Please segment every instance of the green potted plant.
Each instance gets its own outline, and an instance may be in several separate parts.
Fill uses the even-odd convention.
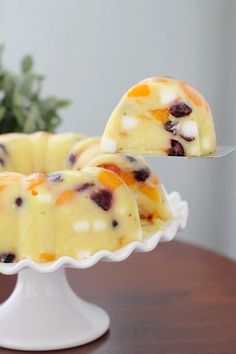
[[[2,58],[4,46],[0,44],[0,134],[11,132],[31,133],[35,131],[43,131],[54,132],[57,127],[61,122],[61,118],[58,112],[61,108],[68,106],[70,102],[65,99],[59,99],[53,96],[42,98],[42,87],[44,76],[41,75],[34,72],[33,59],[30,55],[25,56],[21,62],[21,70],[19,74],[16,74],[5,68],[3,64]]]

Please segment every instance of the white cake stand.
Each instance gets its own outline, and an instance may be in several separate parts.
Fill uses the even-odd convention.
[[[103,261],[116,262],[125,260],[133,252],[148,252],[154,249],[160,241],[169,241],[173,239],[178,231],[185,228],[188,214],[188,206],[186,202],[182,201],[177,191],[167,195],[173,215],[172,220],[167,223],[165,230],[159,232],[141,242],[134,242],[114,252],[100,251],[88,258],[78,261],[68,257],[64,257],[54,262],[41,265],[29,260],[24,260],[14,264],[0,264],[0,272],[9,275],[19,273],[15,289],[11,295],[0,307],[0,346],[11,349],[38,351],[70,348],[88,343],[100,337],[108,330],[110,322],[108,314],[102,309],[78,297],[69,286],[65,273],[65,268],[70,267],[81,269],[89,268],[101,260]]]

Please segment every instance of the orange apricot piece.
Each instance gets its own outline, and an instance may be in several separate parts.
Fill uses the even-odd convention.
[[[180,81],[180,84],[181,88],[189,99],[195,104],[198,106],[201,106],[203,102],[202,103],[202,98],[196,90],[183,81]]]
[[[142,184],[140,184],[140,188],[141,192],[147,196],[147,197],[156,202],[160,200],[160,196],[159,193],[156,188],[154,188],[144,183]]]
[[[120,171],[119,175],[124,182],[129,186],[133,185],[135,184],[135,180],[134,175],[130,172]]]
[[[152,110],[151,112],[154,118],[163,124],[165,124],[169,119],[168,120],[169,113],[169,109],[167,108],[162,108],[164,109],[160,109]]]
[[[135,86],[129,90],[127,95],[129,96],[127,97],[144,97],[149,95],[150,94],[150,90],[148,86],[143,84],[142,84]]]
[[[46,177],[42,174],[34,174],[30,176],[25,179],[26,185],[27,183],[27,188],[28,190],[32,190],[36,187],[46,182]]]
[[[55,202],[56,206],[57,204],[58,206],[63,204],[69,201],[75,196],[76,192],[77,191],[70,189],[66,189],[68,190],[65,190],[61,193],[59,195],[56,199]]]
[[[98,177],[99,181],[105,186],[112,191],[116,190],[122,183],[121,179],[119,178],[115,175],[109,171],[108,170],[104,170],[100,172],[97,177]]]
[[[46,252],[44,253],[40,253],[39,257],[40,259],[39,261],[43,263],[50,262],[54,261],[56,258],[56,256],[55,255],[51,253],[46,253]]]

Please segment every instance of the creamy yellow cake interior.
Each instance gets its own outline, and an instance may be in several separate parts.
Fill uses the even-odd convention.
[[[154,77],[141,82],[131,88],[126,92],[117,106],[113,111],[107,123],[101,142],[101,148],[104,153],[113,153],[117,152],[124,153],[147,154],[177,156],[196,156],[207,155],[216,151],[216,138],[212,115],[209,105],[201,94],[192,87],[183,81],[161,77]]]
[[[113,251],[133,241],[140,241],[147,234],[153,233],[162,227],[162,222],[168,221],[171,216],[164,194],[157,178],[143,159],[130,156],[121,156],[101,155],[100,146],[100,138],[87,138],[80,134],[69,133],[56,135],[40,132],[29,135],[21,134],[12,134],[0,135],[0,262],[12,262],[27,258],[32,259],[37,262],[49,262],[57,259],[62,256],[70,256],[76,259],[84,258],[99,250],[105,249]]]

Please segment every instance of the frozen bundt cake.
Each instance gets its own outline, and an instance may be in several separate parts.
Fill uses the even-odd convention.
[[[84,135],[76,133],[52,134],[44,132],[37,132],[29,135],[13,133],[0,135],[0,171],[11,171],[27,175],[33,172],[47,173],[66,168],[66,159],[70,150],[75,143],[82,140],[85,136]]]
[[[47,262],[52,261],[62,256],[70,256],[77,259],[85,257],[99,250],[105,249],[113,251],[133,241],[138,240],[162,228],[164,222],[170,219],[171,215],[165,195],[157,178],[143,158],[130,156],[101,154],[100,145],[100,138],[86,138],[82,135],[69,133],[56,135],[40,132],[29,135],[19,134],[8,134],[0,136],[0,197],[0,261],[5,262],[17,261],[26,258],[32,259],[37,262]]]
[[[20,174],[6,172],[0,174],[0,258],[2,262],[9,262],[16,261],[26,258],[32,259],[37,262],[49,262],[66,255],[76,258],[82,258],[102,249],[106,249],[112,251],[125,245],[129,242],[142,239],[142,232],[136,203],[130,191],[121,179],[111,171],[94,167],[90,167],[80,171],[63,171],[48,175],[40,174],[33,174],[26,177]]]
[[[104,152],[109,153],[119,152],[124,153],[151,154],[164,154],[172,156],[195,156],[206,155],[214,152],[216,148],[216,138],[212,116],[210,108],[203,96],[192,87],[183,81],[167,78],[158,77],[144,80],[130,89],[124,95],[112,113],[109,119],[104,132],[101,143],[101,148]]]

